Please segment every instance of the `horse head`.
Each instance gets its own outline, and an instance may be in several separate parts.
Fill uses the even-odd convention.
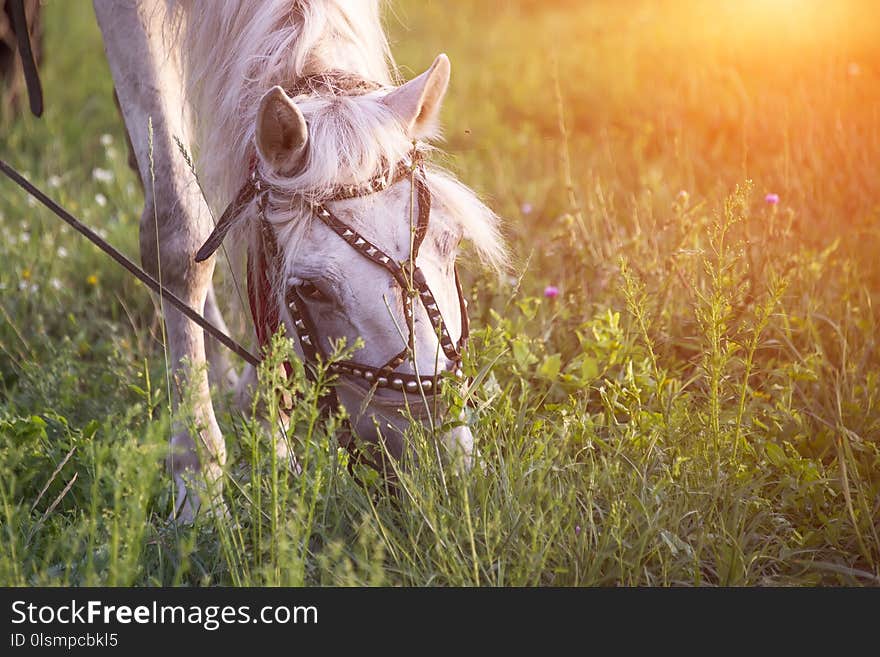
[[[306,362],[327,359],[341,341],[355,347],[350,359],[333,363],[330,370],[339,377],[334,392],[350,416],[357,438],[375,447],[370,451],[375,461],[385,452],[398,459],[405,453],[405,434],[412,417],[425,422],[437,407],[435,396],[446,373],[461,378],[462,355],[468,334],[467,303],[455,268],[461,240],[469,238],[482,260],[498,268],[506,254],[499,235],[497,217],[467,188],[441,169],[424,163],[438,134],[437,119],[450,76],[449,59],[441,54],[427,71],[399,87],[389,87],[336,71],[306,78],[289,90],[276,85],[262,96],[252,133],[256,152],[250,191],[244,198],[251,202],[251,278],[265,280],[270,299],[257,303],[270,306],[268,313],[254,313],[259,333],[268,316],[298,338],[299,353]],[[460,454],[469,466],[475,441],[467,426],[458,426],[440,439]]]

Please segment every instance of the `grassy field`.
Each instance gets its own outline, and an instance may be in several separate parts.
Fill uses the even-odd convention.
[[[441,50],[453,60],[453,78],[444,111],[446,163],[502,214],[516,264],[503,281],[472,266],[468,274],[474,337],[466,368],[478,379],[469,416],[482,454],[482,467],[460,477],[428,464],[404,480],[401,501],[367,494],[347,475],[330,426],[316,420],[315,393],[301,380],[306,396],[295,417],[304,475],[289,479],[272,458],[271,439],[252,418],[234,417],[222,393],[215,397],[231,456],[225,492],[230,518],[201,517],[193,528],[168,524],[172,488],[161,466],[171,422],[161,327],[147,291],[4,180],[0,188],[0,585],[70,584],[77,585],[880,585],[880,258],[880,6],[868,0],[613,1],[531,0],[455,2],[395,0],[387,20],[395,55],[407,77],[424,69]],[[45,119],[3,117],[0,154],[136,260],[141,193],[130,170],[91,3],[46,0]],[[413,435],[415,449],[430,450],[430,435]]]

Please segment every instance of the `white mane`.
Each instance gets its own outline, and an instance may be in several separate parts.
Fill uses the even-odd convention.
[[[275,188],[283,192],[282,196],[301,195],[312,201],[325,200],[338,186],[362,183],[381,171],[386,172],[407,157],[413,146],[393,112],[380,100],[389,90],[386,88],[359,96],[304,96],[293,99],[307,120],[309,141],[301,168],[292,175],[281,176],[261,164],[260,175]],[[249,135],[253,140],[255,126],[249,126]]]
[[[380,18],[379,0],[250,0],[243,2],[205,2],[197,0],[169,0],[182,55],[188,96],[201,115],[196,114],[199,170],[212,205],[219,207],[228,202],[245,179],[252,150],[253,125],[261,96],[274,85],[291,86],[305,76],[332,68],[345,70],[384,85],[391,85],[393,64]]]
[[[309,125],[309,151],[300,172],[283,178],[261,166],[260,175],[276,189],[267,217],[283,231],[279,238],[289,252],[298,248],[311,214],[291,198],[325,199],[336,186],[364,182],[406,158],[413,146],[403,126],[381,98],[393,88],[393,64],[380,19],[379,0],[269,0],[211,3],[210,9],[192,0],[168,0],[182,9],[176,15],[189,96],[202,115],[196,116],[199,147],[197,157],[204,186],[215,209],[222,209],[246,180],[254,150],[253,143],[257,110],[263,94],[276,84],[291,90],[307,76],[339,70],[378,84],[377,90],[355,96],[299,97],[294,99]],[[448,174],[431,167],[428,186],[487,265],[502,268],[507,254],[498,229],[498,218],[475,194]],[[255,207],[241,218],[253,228]]]
[[[380,99],[388,92],[387,88],[357,96],[305,97],[295,99],[309,126],[309,144],[305,161],[301,169],[292,176],[281,176],[261,165],[260,175],[276,190],[266,216],[279,228],[286,227],[278,237],[288,251],[288,258],[294,257],[312,212],[299,203],[290,203],[293,197],[315,202],[325,200],[341,185],[362,184],[380,172],[390,176],[398,162],[410,160],[413,146],[399,120]],[[468,188],[438,167],[428,166],[428,184],[437,205],[444,209],[462,235],[472,243],[483,263],[498,270],[504,266],[506,253],[498,228],[499,218]],[[419,144],[419,151],[424,155],[432,149],[426,144]]]

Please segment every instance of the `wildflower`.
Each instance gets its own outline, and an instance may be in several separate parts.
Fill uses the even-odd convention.
[[[21,271],[21,276],[24,281],[29,281],[31,278],[31,271],[26,268]]]
[[[544,297],[551,299],[558,297],[559,293],[558,287],[550,285],[545,288],[543,293]]]
[[[581,532],[581,528],[580,525],[576,525],[575,528],[575,535],[578,536],[579,536]]]
[[[100,207],[104,207],[107,203],[107,199],[103,194],[99,193],[95,195],[95,201]]]
[[[67,257],[68,256],[68,252],[66,248],[62,246],[59,246],[56,252],[57,256],[62,259]]]
[[[521,212],[526,215],[530,214],[533,210],[533,205],[527,202],[526,202],[521,205]]]
[[[113,142],[113,136],[107,133],[103,133],[100,138],[100,142],[105,148],[110,146]]]
[[[96,286],[98,282],[98,277],[94,274],[92,274],[87,277],[86,281],[88,285],[92,286]]]
[[[770,205],[774,205],[778,204],[780,199],[778,194],[774,193],[768,193],[765,197],[765,202]]]
[[[48,178],[47,182],[49,187],[54,188],[58,188],[61,184],[61,179],[58,175],[53,175]]]
[[[106,169],[98,168],[94,168],[92,172],[92,178],[98,182],[109,183],[114,180],[114,175],[112,171]]]
[[[22,243],[29,243],[30,239],[30,233],[26,232],[23,232],[20,237]]]
[[[62,287],[62,282],[57,277],[53,277],[50,281],[50,284],[52,288],[56,290],[60,290]]]

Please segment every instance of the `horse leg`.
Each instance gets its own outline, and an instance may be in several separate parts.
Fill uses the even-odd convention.
[[[210,366],[209,371],[211,382],[222,389],[235,390],[238,384],[238,377],[230,361],[228,348],[206,334],[206,353],[208,362]],[[204,309],[204,317],[225,334],[230,335],[230,332],[226,324],[219,307],[213,285],[209,284]]]
[[[129,167],[136,175],[141,191],[144,192],[144,184],[138,164],[136,153],[129,133],[127,128],[123,130],[125,137],[127,152],[127,163]],[[114,103],[120,116],[124,119],[123,111],[119,99],[118,94],[114,86],[113,95]]]
[[[236,389],[238,378],[229,360],[227,348],[206,334],[206,353],[209,366],[209,377],[210,383],[224,389]],[[230,334],[217,302],[213,284],[208,289],[205,305],[204,314],[205,318],[224,333],[228,335]],[[127,163],[137,177],[142,193],[144,190],[144,186],[137,160],[136,153],[127,129],[123,132],[125,133],[127,152]],[[122,110],[116,90],[114,89],[114,102],[121,117]]]
[[[165,0],[93,0],[122,111],[144,185],[145,205],[141,220],[140,245],[143,266],[163,282],[166,287],[200,312],[204,309],[214,267],[213,260],[196,264],[193,255],[212,229],[210,215],[192,173],[177,150],[173,137],[186,141],[189,131],[185,116],[182,79],[176,60],[164,40]],[[175,516],[183,522],[192,521],[207,489],[210,501],[218,500],[226,450],[212,405],[206,367],[205,339],[203,330],[176,311],[165,306],[165,319],[174,379],[177,383],[176,410],[180,410],[180,393],[185,391],[191,404],[193,429],[188,432],[179,422],[179,411],[173,433],[168,464],[176,487]],[[193,477],[201,469],[202,478]]]

